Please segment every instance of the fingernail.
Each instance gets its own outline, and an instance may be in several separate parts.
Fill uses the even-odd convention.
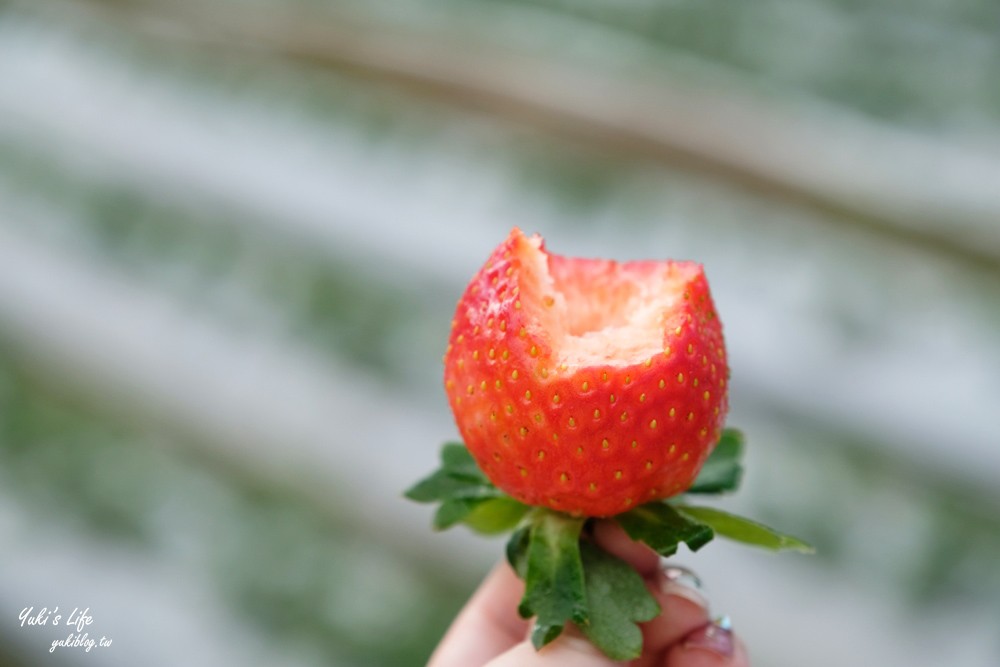
[[[684,649],[697,649],[706,650],[725,658],[731,657],[734,652],[734,645],[731,622],[728,616],[722,616],[689,634],[684,640],[682,645]]]
[[[677,565],[666,561],[661,561],[661,569],[665,577],[670,581],[685,585],[695,590],[701,590],[703,586],[701,579],[691,570],[681,565]]]
[[[707,598],[702,594],[702,583],[699,577],[691,570],[682,566],[662,562],[661,568],[664,578],[660,588],[665,594],[681,597],[690,601],[702,608],[707,610],[709,606]]]

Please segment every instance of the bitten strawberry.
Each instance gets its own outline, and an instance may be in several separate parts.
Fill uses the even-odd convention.
[[[547,253],[540,236],[527,237],[516,227],[472,280],[458,304],[444,361],[446,390],[461,436],[482,470],[496,486],[519,501],[581,516],[611,516],[643,503],[681,493],[691,485],[720,435],[727,408],[727,366],[722,331],[701,265],[692,262],[660,261],[617,262],[604,260],[569,258]]]

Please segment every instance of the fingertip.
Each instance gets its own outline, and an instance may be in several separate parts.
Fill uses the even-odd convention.
[[[668,651],[666,667],[750,667],[749,659],[745,644],[727,625],[714,622],[697,629]]]
[[[739,636],[735,636],[736,646],[733,661],[731,667],[750,667],[749,655],[745,644]]]
[[[529,641],[521,642],[488,663],[485,667],[612,667],[619,664],[609,659],[588,641],[569,627],[562,635],[538,651]]]
[[[659,564],[659,556],[648,546],[632,540],[621,527],[618,523],[612,520],[602,520],[597,522],[594,527],[594,539],[603,549],[627,562],[644,577],[651,577],[657,572]]]
[[[708,603],[700,593],[665,576],[661,571],[647,584],[650,591],[661,607],[661,612],[657,617],[641,626],[647,650],[655,652],[665,650],[699,628],[704,627],[709,621]]]

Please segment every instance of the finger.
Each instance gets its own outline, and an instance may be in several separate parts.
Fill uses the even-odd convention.
[[[620,664],[614,662],[605,656],[588,641],[570,627],[559,638],[537,651],[529,641],[521,642],[489,663],[485,667],[613,667]]]
[[[646,652],[658,653],[675,644],[696,630],[705,626],[709,621],[708,604],[704,597],[693,588],[680,582],[689,580],[681,568],[667,567],[659,570],[646,584],[661,607],[661,613],[654,619],[641,625]]]
[[[693,631],[667,653],[667,660],[664,667],[749,667],[749,659],[744,644],[734,635],[726,622],[708,624]]]
[[[646,545],[631,540],[622,528],[615,521],[600,521],[595,524],[594,531],[594,537],[597,544],[613,555],[627,562],[644,577],[654,576],[658,568],[659,556]]]
[[[483,665],[524,639],[528,629],[528,622],[518,617],[517,608],[524,591],[523,584],[505,561],[495,567],[457,617],[429,661],[428,667],[467,667]]]
[[[667,655],[667,651],[652,653],[644,651],[642,656],[638,659],[630,663],[630,667],[663,667],[666,665]]]

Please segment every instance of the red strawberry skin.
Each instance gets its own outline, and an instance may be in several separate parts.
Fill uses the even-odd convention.
[[[688,262],[627,262],[568,258],[546,253],[540,237],[528,238],[516,227],[471,281],[458,304],[444,361],[446,391],[460,434],[479,465],[496,486],[521,502],[582,516],[611,516],[652,500],[676,495],[689,488],[719,437],[727,409],[727,367],[722,331],[701,265]],[[643,291],[649,284],[652,295],[667,294],[664,308],[650,308]],[[606,328],[616,333],[605,339],[591,331]],[[645,318],[640,329],[628,329],[635,317]]]

